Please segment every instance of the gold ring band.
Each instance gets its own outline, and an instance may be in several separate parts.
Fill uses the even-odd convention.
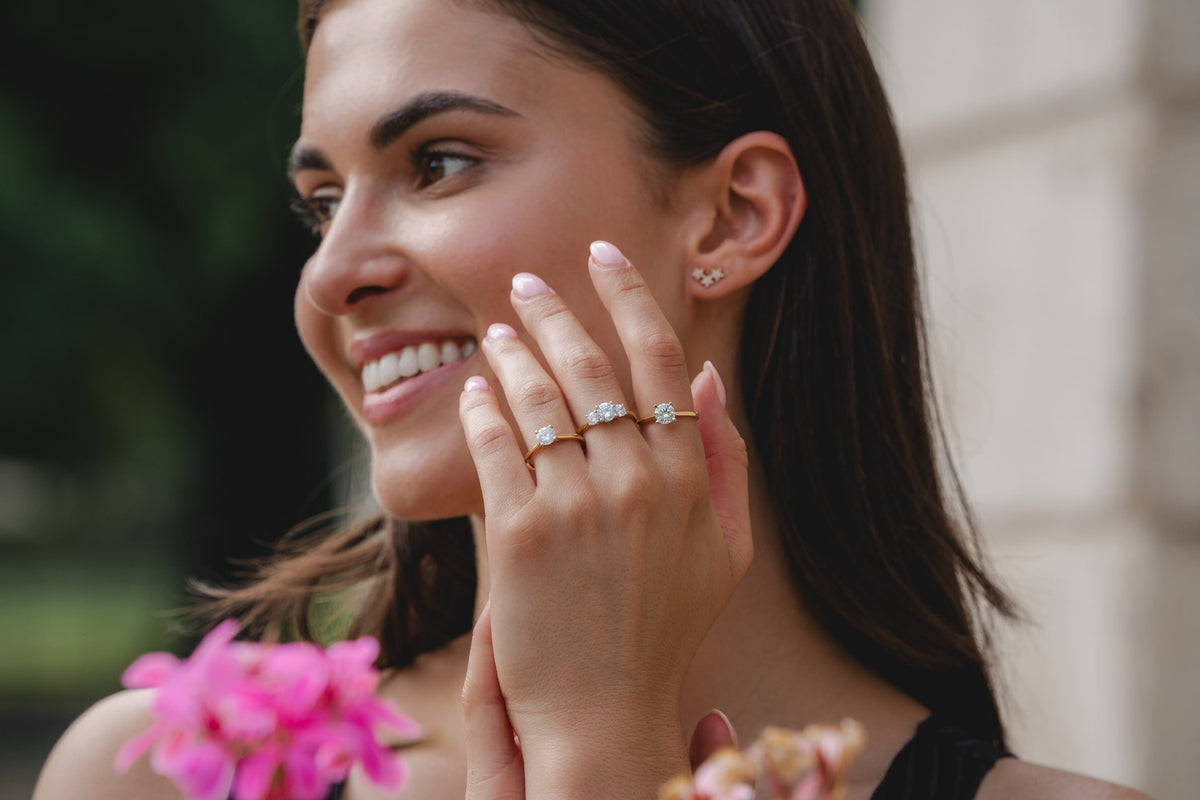
[[[658,403],[654,408],[654,413],[649,416],[638,418],[636,421],[639,426],[649,423],[653,423],[665,425],[673,423],[677,418],[688,418],[699,419],[699,413],[695,411],[676,411],[672,402]]]
[[[579,433],[557,434],[552,426],[546,426],[536,432],[537,443],[525,454],[524,460],[528,470],[535,471],[532,459],[536,453],[559,442],[569,440],[577,440],[586,448],[584,437]]]

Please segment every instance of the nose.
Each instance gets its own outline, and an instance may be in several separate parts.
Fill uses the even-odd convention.
[[[371,298],[387,294],[403,287],[409,278],[410,270],[407,260],[389,233],[383,219],[368,208],[357,209],[343,202],[317,250],[306,265],[301,280],[302,290],[315,308],[328,315],[345,315],[353,313],[371,302]]]

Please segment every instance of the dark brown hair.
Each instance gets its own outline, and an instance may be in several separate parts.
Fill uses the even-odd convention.
[[[845,647],[868,666],[941,716],[1002,743],[1003,727],[989,675],[989,636],[981,620],[992,612],[1012,617],[1013,604],[987,574],[957,478],[946,491],[937,454],[945,452],[928,375],[904,166],[889,108],[851,7],[843,0],[476,0],[476,4],[515,18],[562,56],[610,75],[636,101],[650,134],[647,150],[668,168],[703,163],[742,133],[773,130],[789,140],[810,198],[807,214],[783,258],[754,286],[745,315],[740,370],[756,450],[766,470],[792,579],[807,606]],[[367,582],[370,587],[354,628],[383,636],[386,661],[395,667],[469,630],[475,580],[469,531],[461,520],[416,527],[378,518],[267,568],[258,584],[223,597],[221,611],[252,605],[251,623],[259,625],[288,613],[303,634],[316,588]],[[327,5],[326,0],[300,0],[299,30],[306,47]]]

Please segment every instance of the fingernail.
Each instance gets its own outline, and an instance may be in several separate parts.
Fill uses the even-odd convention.
[[[496,323],[489,326],[486,339],[494,341],[507,338],[518,338],[515,330],[509,325],[502,323]]]
[[[465,392],[484,391],[488,390],[488,383],[486,379],[481,376],[472,376],[466,380],[463,388]]]
[[[517,273],[512,280],[512,287],[515,294],[522,299],[530,299],[550,293],[550,287],[539,277],[530,273]]]
[[[704,366],[711,374],[715,384],[719,399],[724,407],[727,403],[727,396],[725,387],[722,379],[719,373],[711,361],[706,360]]]
[[[617,247],[605,241],[595,241],[590,246],[590,252],[597,265],[603,268],[612,269],[626,266],[629,262]]]
[[[710,713],[716,714],[724,723],[728,731],[730,738],[735,749],[739,747],[737,734],[736,730],[725,713],[719,709],[715,708]]]

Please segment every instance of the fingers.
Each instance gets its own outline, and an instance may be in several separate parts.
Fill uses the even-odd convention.
[[[475,626],[469,654],[467,674],[462,693],[468,775],[466,796],[468,800],[525,800],[524,768],[521,752],[515,741],[512,727],[501,690],[494,656],[491,627],[490,606],[486,604]]]
[[[616,247],[606,242],[593,242],[590,263],[592,277],[600,298],[611,315],[629,360],[635,397],[634,401],[641,415],[649,416],[658,403],[673,402],[677,411],[685,410],[686,400],[690,395],[686,361],[682,347],[671,326],[639,273]],[[698,457],[701,447],[697,436],[661,437],[671,443],[672,455],[689,455]],[[648,429],[661,427],[655,424],[647,424]],[[657,435],[649,429],[647,435]]]
[[[555,441],[556,436],[573,435],[576,428],[557,382],[547,373],[530,350],[519,338],[511,326],[499,323],[491,325],[482,344],[482,350],[503,390],[523,441],[524,453],[536,448],[537,469],[583,467],[583,442]]]
[[[711,362],[705,362],[704,368],[692,383],[691,392],[696,409],[701,413],[698,422],[704,449],[711,501],[729,550],[731,573],[739,581],[751,564],[753,553],[748,496],[748,455],[745,443],[725,409],[724,402],[725,391],[722,380]]]
[[[696,725],[689,744],[689,762],[693,771],[715,752],[726,747],[738,748],[738,744],[736,732],[728,718],[719,709],[714,709],[703,717]]]
[[[460,416],[469,450],[475,465],[484,500],[485,514],[489,515],[505,511],[498,504],[514,503],[519,506],[528,500],[535,488],[527,470],[514,468],[520,461],[523,452],[508,423],[502,415],[497,398],[485,378],[474,376],[467,380],[460,398]]]

